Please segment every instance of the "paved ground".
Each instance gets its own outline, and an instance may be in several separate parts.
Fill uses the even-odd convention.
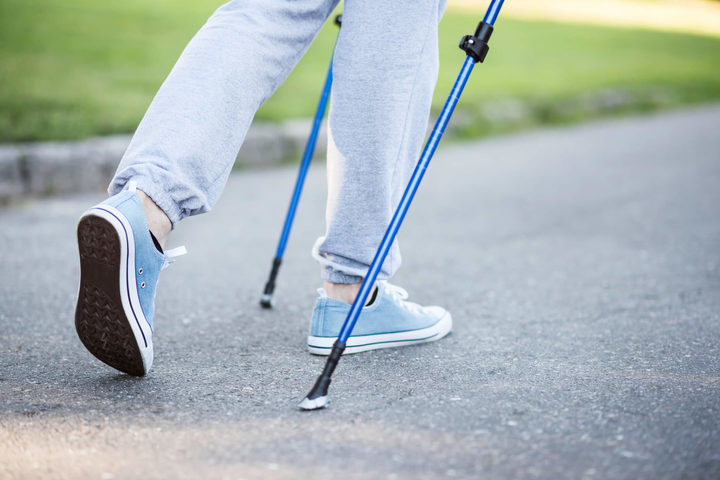
[[[605,122],[445,147],[435,158],[401,234],[406,264],[396,279],[417,298],[446,305],[455,317],[455,333],[440,343],[345,357],[336,372],[329,410],[304,414],[294,409],[320,371],[323,360],[307,355],[303,341],[317,283],[317,268],[307,253],[322,228],[324,193],[323,167],[312,170],[277,292],[279,306],[269,313],[256,306],[294,176],[294,168],[235,174],[214,213],[185,222],[170,243],[186,245],[191,252],[166,271],[159,286],[155,369],[142,380],[120,375],[94,360],[75,337],[71,321],[79,272],[74,234],[75,218],[102,194],[33,203],[0,212],[0,478],[413,478],[720,478],[720,106],[681,112]]]

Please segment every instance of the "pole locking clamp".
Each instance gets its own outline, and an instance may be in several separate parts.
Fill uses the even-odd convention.
[[[489,46],[488,43],[493,31],[493,26],[481,20],[474,34],[475,35],[467,35],[462,38],[460,42],[459,47],[475,60],[475,62],[483,62],[489,50]]]

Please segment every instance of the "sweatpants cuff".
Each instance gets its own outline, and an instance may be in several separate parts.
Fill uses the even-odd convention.
[[[170,173],[147,163],[146,165],[132,165],[119,170],[108,187],[108,194],[113,195],[124,189],[130,180],[137,182],[137,188],[150,197],[153,201],[170,219],[173,229],[186,216],[207,211],[205,199],[201,197],[199,193],[190,187],[184,184]],[[184,204],[188,204],[190,208],[185,208]]]

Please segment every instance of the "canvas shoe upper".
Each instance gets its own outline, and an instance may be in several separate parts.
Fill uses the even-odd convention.
[[[437,306],[424,307],[412,302],[407,301],[408,294],[405,290],[385,281],[378,281],[377,286],[377,294],[372,304],[364,307],[350,337],[346,343],[345,354],[375,349],[401,346],[438,340],[448,334],[452,328],[452,317],[446,310]],[[308,339],[308,348],[311,354],[328,355],[338,335],[351,307],[349,304],[329,298],[323,288],[319,290],[319,297],[316,302],[312,317]]]

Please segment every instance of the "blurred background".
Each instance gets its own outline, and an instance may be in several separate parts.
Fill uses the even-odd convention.
[[[508,0],[500,16],[486,65],[473,75],[451,123],[455,137],[476,137],[549,124],[568,123],[604,116],[667,108],[720,100],[720,1],[700,0]],[[0,0],[0,143],[74,139],[133,132],[153,96],[188,41],[223,0]],[[337,30],[329,23],[284,85],[259,111],[256,119],[273,122],[312,116]],[[434,107],[438,112],[464,58],[457,45],[461,36],[473,32],[487,5],[487,1],[451,0],[440,28],[441,66]]]
[[[605,118],[612,120],[478,142],[457,142],[437,155],[401,230],[404,266],[395,278],[422,302],[445,304],[455,318],[456,332],[441,343],[352,356],[342,361],[332,387],[333,407],[315,417],[293,409],[322,367],[323,359],[307,357],[304,340],[319,275],[308,253],[324,226],[327,185],[323,166],[311,169],[278,281],[276,309],[268,312],[258,306],[297,170],[293,165],[233,175],[212,214],[194,217],[177,228],[168,246],[187,245],[190,252],[164,274],[157,294],[157,358],[153,373],[141,380],[118,374],[91,357],[74,334],[72,321],[80,275],[76,232],[77,218],[100,200],[133,131],[186,44],[223,0],[0,0],[0,479],[318,478],[423,480],[434,479],[720,479],[720,99],[720,0],[507,0],[498,19],[487,60],[473,72],[450,124],[450,139],[466,139]],[[294,72],[257,114],[255,148],[265,166],[272,151],[279,162],[299,161],[338,30],[330,21]],[[490,0],[451,0],[440,27],[440,75],[433,105],[437,114],[464,59],[459,38],[474,31]],[[301,127],[292,146],[283,147],[290,119]],[[622,118],[631,114],[674,109],[673,113]]]

